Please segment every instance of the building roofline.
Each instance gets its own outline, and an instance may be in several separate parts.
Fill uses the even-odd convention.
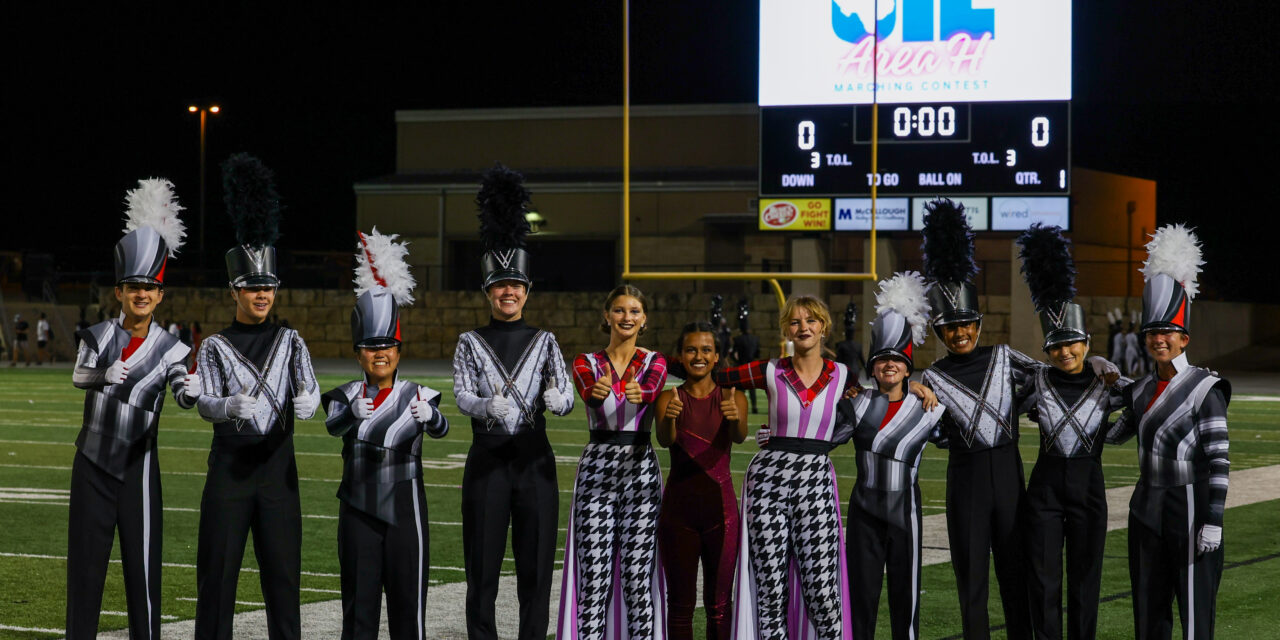
[[[603,106],[581,106],[428,110],[396,110],[394,120],[398,123],[430,122],[491,121],[557,119],[622,118],[622,108],[619,104]],[[743,116],[757,116],[760,108],[753,103],[723,103],[712,104],[633,105],[630,110],[633,117]]]

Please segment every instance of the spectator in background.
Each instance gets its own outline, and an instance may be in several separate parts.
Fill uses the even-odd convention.
[[[192,343],[192,335],[189,323],[179,323],[179,332],[178,337],[180,342],[190,347]]]
[[[23,358],[26,366],[30,366],[30,356],[28,339],[29,323],[24,320],[21,314],[16,314],[14,318],[14,336],[12,353],[11,358],[11,367],[16,366],[19,352],[22,352]]]
[[[82,339],[78,332],[88,328],[92,325],[85,319],[85,313],[86,309],[82,306],[79,313],[79,319],[76,324],[76,332],[73,337],[77,353]],[[101,322],[101,313],[99,313],[100,320]]]
[[[179,324],[175,321],[169,320],[167,324],[167,330],[173,337],[177,338],[179,335],[180,328]]]
[[[202,330],[199,322],[193,322],[192,325],[191,335],[192,343],[192,359],[191,366],[194,368],[195,356],[199,351],[202,339]]]
[[[36,329],[37,347],[37,353],[36,362],[38,366],[47,360],[52,364],[52,356],[48,348],[49,343],[52,337],[50,326],[45,313],[41,312],[38,320]]]

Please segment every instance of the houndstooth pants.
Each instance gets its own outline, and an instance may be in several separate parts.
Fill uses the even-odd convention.
[[[613,587],[615,554],[619,555],[623,596],[628,612],[627,626],[630,638],[651,638],[654,632],[652,579],[656,561],[656,533],[661,494],[660,471],[656,455],[648,445],[620,445],[593,443],[587,445],[578,467],[574,496],[573,527],[578,573],[578,639],[585,640],[603,639],[610,595]]]
[[[746,513],[752,566],[756,586],[758,631],[760,639],[783,640],[787,633],[788,569],[792,556],[798,565],[802,596],[810,619],[820,639],[840,639],[842,631],[839,546],[840,522],[830,460],[825,454],[797,453],[766,449],[754,458],[748,471],[744,494],[749,503]]]

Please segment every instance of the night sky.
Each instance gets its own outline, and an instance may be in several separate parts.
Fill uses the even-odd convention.
[[[56,15],[50,8],[7,8],[3,21],[4,86],[0,91],[8,176],[0,250],[38,249],[55,252],[65,270],[88,269],[84,262],[107,262],[119,232],[124,193],[141,177],[164,176],[176,183],[189,227],[198,224],[198,118],[186,111],[187,104],[216,101],[225,111],[209,120],[208,245],[215,264],[233,238],[223,215],[216,163],[235,151],[253,152],[276,171],[287,210],[282,243],[321,250],[344,250],[354,221],[352,182],[394,172],[394,109],[410,109],[620,104],[621,98],[621,2],[417,3],[413,9],[288,9],[232,1],[189,8],[166,2],[153,8],[97,6]],[[1280,134],[1273,10],[1268,3],[1075,2],[1073,164],[1157,180],[1159,223],[1186,222],[1196,225],[1206,246],[1206,297],[1280,302],[1276,288],[1258,288],[1257,275],[1275,273],[1274,261],[1261,258],[1275,241],[1257,224],[1266,217],[1276,180],[1272,147]],[[634,104],[755,102],[758,16],[755,2],[738,2],[741,13],[704,8],[731,3],[637,2],[632,9],[632,98]]]

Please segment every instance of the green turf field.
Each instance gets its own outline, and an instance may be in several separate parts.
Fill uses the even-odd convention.
[[[50,638],[59,634],[12,629],[62,629],[64,625],[68,485],[84,394],[71,386],[69,370],[0,368],[0,638]],[[169,400],[161,422],[160,459],[164,492],[164,620],[194,617],[196,537],[199,504],[211,435],[209,425]],[[1218,600],[1218,630],[1222,637],[1265,637],[1280,624],[1280,613],[1273,604],[1280,599],[1280,499],[1229,509],[1225,520],[1227,569]],[[327,435],[320,418],[300,423],[295,437],[303,515],[303,603],[340,597],[336,545],[337,484],[341,473],[340,441]],[[445,394],[441,407],[454,426],[446,439],[424,441],[423,452],[430,518],[431,584],[463,582],[459,488],[470,437],[469,425],[453,405],[449,379],[421,379]],[[1236,401],[1230,407],[1232,470],[1280,464],[1280,402]],[[1108,534],[1099,638],[1132,638],[1124,530]],[[922,637],[941,638],[959,634],[959,617],[950,565],[941,563],[923,570]],[[566,418],[548,417],[549,436],[559,459],[562,521],[568,516],[575,462],[585,442],[585,420],[580,411]],[[944,511],[946,452],[929,449],[920,472],[926,516]],[[1133,484],[1137,477],[1133,442],[1104,452],[1108,487]],[[127,626],[119,565],[109,570],[103,607],[102,630]],[[262,608],[253,554],[247,549],[238,598],[242,610]],[[846,496],[856,467],[851,447],[832,454]],[[756,448],[750,441],[734,451],[733,468],[738,482]],[[1023,456],[1029,471],[1036,454],[1034,428],[1024,422]],[[329,389],[349,378],[321,375],[321,389]],[[887,603],[882,597],[881,636],[887,637]],[[992,625],[1002,620],[993,598]],[[697,637],[703,637],[699,612]]]

